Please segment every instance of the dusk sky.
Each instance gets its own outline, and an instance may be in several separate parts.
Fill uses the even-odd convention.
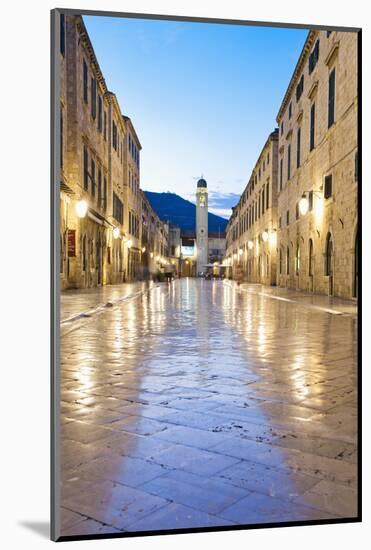
[[[95,16],[83,17],[108,88],[117,95],[123,113],[131,117],[143,148],[141,155],[141,186],[144,190],[173,192],[193,201],[197,178],[203,174],[208,183],[210,210],[226,217],[242,192],[268,135],[276,126],[276,116],[307,34],[307,30],[166,21],[130,19]]]

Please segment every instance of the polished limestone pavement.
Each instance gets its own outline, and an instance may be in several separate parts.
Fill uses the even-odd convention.
[[[210,281],[187,278],[160,285],[122,287],[123,301],[118,287],[104,289],[104,298],[111,306],[94,308],[94,292],[76,293],[77,307],[69,295],[64,299],[66,323],[61,324],[61,406],[60,419],[61,497],[61,536],[287,522],[356,517],[357,513],[357,319],[355,303],[252,285],[237,286],[234,282]],[[92,314],[77,316],[88,308]]]

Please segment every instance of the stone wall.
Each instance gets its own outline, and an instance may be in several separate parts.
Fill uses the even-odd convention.
[[[281,128],[279,140],[279,159],[283,159],[282,190],[279,184],[278,215],[281,222],[278,232],[277,251],[282,267],[278,270],[277,283],[282,286],[350,298],[355,295],[355,252],[357,228],[357,184],[355,172],[357,145],[357,35],[350,32],[332,32],[328,37],[326,31],[313,31],[308,38],[299,69],[293,79],[276,120]],[[335,69],[335,97],[334,122],[329,129],[329,75]],[[319,56],[315,67],[310,75],[308,69],[309,57],[319,41]],[[313,103],[315,105],[314,148],[310,151],[310,114]],[[303,196],[313,204],[306,214],[299,213],[297,205]],[[332,176],[332,192],[330,198],[325,198],[325,176]],[[296,101],[296,87],[304,73],[304,87],[300,100]],[[297,169],[296,155],[298,144],[297,129],[301,127],[300,154],[300,165]],[[288,180],[288,147],[291,143],[291,172]]]

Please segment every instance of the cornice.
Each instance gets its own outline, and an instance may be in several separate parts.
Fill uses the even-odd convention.
[[[296,83],[298,79],[301,74],[308,57],[308,56],[311,51],[316,38],[318,34],[318,30],[311,30],[309,32],[302,50],[285,94],[277,115],[276,120],[279,123],[284,112],[290,99]]]

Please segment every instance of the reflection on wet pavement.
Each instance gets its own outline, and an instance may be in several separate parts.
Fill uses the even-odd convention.
[[[61,336],[61,535],[72,535],[126,531],[139,531],[352,517],[357,516],[357,449],[356,316],[347,302],[332,304],[321,299],[318,307],[308,308],[299,301],[273,299],[254,287],[238,288],[234,284],[183,278],[169,285],[160,285],[132,300],[120,303],[91,319],[79,323],[78,329]],[[329,314],[323,308],[333,308],[345,314]],[[84,299],[80,298],[79,307],[84,311]]]

